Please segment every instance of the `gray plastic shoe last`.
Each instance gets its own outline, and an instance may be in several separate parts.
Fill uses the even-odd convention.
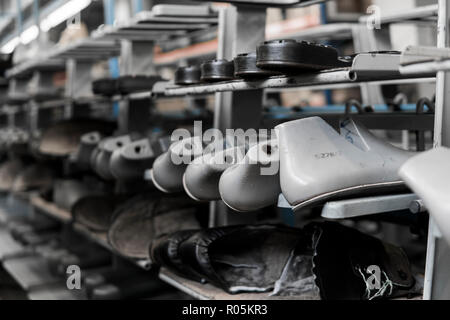
[[[167,193],[178,192],[183,190],[183,175],[189,163],[194,159],[202,155],[203,149],[203,144],[200,137],[192,137],[190,138],[184,139],[171,144],[168,151],[162,154],[154,161],[152,169],[150,172],[151,178],[155,186],[161,191]]]
[[[262,142],[251,147],[242,161],[224,171],[220,179],[219,184],[219,189],[221,197],[225,204],[236,211],[244,212],[257,210],[277,203],[277,200],[281,192],[279,180],[279,151],[278,143],[276,139]]]
[[[276,127],[280,145],[280,183],[283,194],[294,210],[321,202],[331,198],[340,197],[367,191],[380,192],[401,187],[403,183],[397,173],[400,166],[414,154],[395,147],[390,144],[375,137],[367,129],[351,120],[347,120],[342,123],[340,134],[318,116],[304,119],[287,122]]]
[[[110,171],[115,178],[119,180],[143,180],[144,176],[145,170],[151,168],[156,157],[161,154],[164,150],[162,150],[158,143],[152,144],[148,138],[135,141],[127,145],[120,149],[115,150],[112,155],[110,161]]]
[[[99,145],[98,151],[95,157],[95,172],[101,177],[106,180],[114,180],[114,176],[110,169],[110,160],[112,155],[114,151],[121,149],[126,145],[131,143],[131,139],[130,135],[123,135],[125,136],[114,137],[110,137],[103,140]]]
[[[183,176],[183,185],[186,192],[191,198],[197,201],[207,201],[220,200],[221,198],[219,190],[219,181],[222,174],[225,170],[241,161],[245,155],[245,146],[228,148],[221,151],[207,154],[197,158],[193,162],[187,166],[186,170]]]

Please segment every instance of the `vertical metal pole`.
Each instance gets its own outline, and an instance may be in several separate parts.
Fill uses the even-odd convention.
[[[115,0],[103,0],[104,7],[105,25],[113,25],[115,18]],[[119,61],[117,57],[109,58],[108,62],[110,74],[111,78],[118,78],[120,74]],[[113,117],[117,119],[119,112],[119,103],[116,101],[113,102]]]
[[[38,28],[40,34],[40,13],[39,4],[39,0],[34,0],[33,3],[33,14],[34,22]]]
[[[23,30],[23,22],[22,9],[21,0],[16,0],[17,14],[17,18],[16,22],[17,24],[16,28],[19,38]]]
[[[253,6],[238,5],[240,6],[229,6],[219,11],[219,27],[218,38],[219,42],[217,58],[231,60],[238,54],[251,52],[256,50],[257,45],[265,40],[266,9]],[[259,129],[263,97],[263,90],[251,90],[249,91],[216,93],[215,102],[214,127],[219,129],[225,132],[225,129],[235,129],[240,128],[245,130],[251,128]],[[210,226],[219,226],[246,223],[251,223],[255,217],[251,214],[241,215],[237,215],[230,212],[222,201],[211,202],[210,211]]]
[[[73,103],[72,98],[74,93],[73,91],[75,72],[76,63],[74,59],[68,59],[66,62],[66,72],[67,78],[65,88],[65,95],[66,101],[64,107],[64,112],[63,118],[67,119],[71,118],[72,114],[72,105]]]
[[[231,6],[219,12],[219,44],[217,58],[232,60],[237,54],[255,51],[257,45],[264,41],[265,37],[266,9],[250,6]],[[252,90],[248,91],[216,93],[215,117],[214,126],[222,130],[229,128],[239,128],[246,129],[259,127],[262,104],[262,90]]]
[[[433,299],[450,299],[450,248],[439,236],[436,225],[430,216],[426,264],[424,290],[424,299],[428,300]],[[450,72],[439,71],[436,77],[436,104],[435,117],[434,140],[434,147],[444,146],[450,147]],[[437,29],[437,47],[442,48],[449,47],[450,41],[448,29],[450,20],[450,3],[446,0],[439,0],[438,20]]]
[[[31,100],[28,104],[28,125],[29,123],[28,128],[30,135],[31,135],[39,129],[38,123],[39,117],[39,107],[37,103],[33,100]]]

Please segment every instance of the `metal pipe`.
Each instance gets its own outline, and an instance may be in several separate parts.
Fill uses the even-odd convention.
[[[20,36],[23,30],[23,24],[22,9],[21,0],[16,0],[17,14],[16,20],[17,26],[16,24],[17,29],[17,33],[20,38]]]

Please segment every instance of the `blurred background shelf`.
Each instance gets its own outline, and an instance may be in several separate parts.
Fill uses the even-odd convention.
[[[31,198],[31,202],[32,206],[37,209],[41,212],[64,223],[69,223],[72,221],[72,217],[71,213],[61,208],[60,208],[53,203],[49,202],[42,198],[38,196]]]
[[[25,291],[44,285],[58,283],[62,281],[62,279],[53,275],[48,268],[47,260],[36,254],[31,254],[21,257],[10,258],[2,262],[3,266],[8,273],[14,278]]]

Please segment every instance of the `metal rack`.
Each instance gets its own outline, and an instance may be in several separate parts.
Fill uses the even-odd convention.
[[[435,128],[435,144],[450,145],[447,104],[446,87],[449,79],[447,73],[450,69],[448,61],[435,62],[432,69],[423,68],[418,72],[401,74],[400,55],[389,54],[385,55],[361,54],[355,60],[352,67],[290,77],[282,76],[259,81],[234,80],[227,82],[186,86],[176,86],[170,82],[159,82],[147,92],[115,97],[111,101],[120,101],[122,111],[133,108],[134,101],[145,101],[147,107],[153,98],[216,94],[216,102],[214,126],[218,128],[250,128],[260,121],[262,94],[263,90],[292,88],[323,89],[351,86],[361,86],[366,92],[363,96],[367,102],[379,102],[379,97],[370,93],[373,85],[435,81],[437,86],[437,108],[435,116],[427,114],[419,116],[409,114],[393,115],[356,115],[370,128],[408,130],[429,130]],[[146,65],[145,70],[153,71],[153,46],[155,41],[169,41],[177,37],[187,37],[192,30],[218,28],[218,58],[232,59],[237,53],[253,51],[256,45],[264,39],[265,7],[281,1],[228,0],[236,5],[218,10],[218,17],[177,19],[156,17],[148,12],[141,13],[129,23],[101,28],[89,39],[50,52],[45,59],[25,63],[9,71],[8,77],[20,77],[31,74],[35,71],[58,71],[66,62],[69,75],[69,84],[65,99],[58,101],[67,103],[84,98],[92,101],[93,96],[86,84],[86,76],[94,61],[121,55],[125,63],[124,74],[134,73]],[[412,202],[418,200],[415,195],[405,194],[328,202],[323,208],[322,217],[332,219],[342,219],[409,209]],[[448,268],[450,250],[437,236],[431,223],[427,262],[426,285],[424,299],[449,297]],[[197,299],[273,299],[268,294],[228,295],[211,285],[204,285],[184,279],[162,268],[159,275],[161,279]],[[445,0],[440,0],[439,6],[428,6],[405,13],[381,17],[381,24],[415,20],[434,21],[439,12],[438,30],[442,31],[450,21],[450,6]],[[339,33],[339,37],[362,37],[358,24],[345,23],[320,26],[295,33],[292,38],[327,40]],[[31,204],[40,210],[64,223],[72,223],[72,218],[69,212],[60,209],[40,198],[32,197]],[[211,219],[215,226],[240,222],[238,217],[233,216],[219,203],[212,203]],[[105,233],[93,233],[82,225],[74,224],[73,229],[112,252]],[[310,5],[322,1],[307,1],[301,4],[295,0],[286,0],[282,6]],[[439,46],[449,46],[448,32],[439,32]],[[139,267],[148,270],[152,264],[149,260],[132,261]],[[321,115],[330,122],[337,123],[342,115]],[[242,1],[247,4],[255,2],[262,6],[241,6]],[[135,44],[143,40],[148,42],[139,47]],[[120,130],[128,131],[130,122]],[[359,24],[365,24],[367,19],[362,17]],[[10,272],[17,267],[11,262]],[[281,198],[279,206],[286,207]],[[436,78],[434,73],[440,69]]]
[[[390,56],[391,60],[377,61],[366,60],[358,65],[354,63],[353,68],[346,70],[336,70],[326,71],[312,75],[305,75],[294,77],[275,77],[260,81],[248,81],[238,80],[213,84],[205,84],[186,86],[175,86],[171,84],[162,84],[153,88],[153,96],[179,96],[216,93],[216,107],[215,128],[232,128],[236,126],[243,128],[252,127],[252,123],[235,121],[229,116],[239,111],[241,118],[258,118],[258,111],[249,104],[250,98],[233,99],[233,95],[237,94],[241,91],[253,91],[274,88],[304,87],[311,88],[317,87],[328,88],[342,84],[361,82],[365,101],[377,103],[381,100],[372,92],[379,88],[370,87],[370,82],[377,81],[379,85],[389,83],[395,83],[395,80],[405,80],[404,76],[400,74],[399,56],[395,57]],[[415,195],[407,194],[329,202],[325,205],[321,217],[336,219],[343,219],[358,216],[371,215],[402,210],[409,210],[411,203],[418,199]],[[218,57],[223,58],[233,57],[223,49],[232,45],[226,42],[228,32],[232,32],[234,36],[234,41],[239,44],[238,48],[244,52],[253,50],[254,41],[247,45],[243,44],[247,39],[245,34],[234,33],[237,28],[243,28],[243,25],[239,25],[239,18],[234,17],[226,19],[228,13],[224,13],[222,18],[225,26],[219,43]],[[214,289],[190,283],[164,270],[160,274],[161,279],[175,286],[181,290],[199,299],[215,299]],[[395,16],[386,16],[381,23],[388,23],[408,20],[427,19],[436,15],[438,9],[434,6]],[[237,223],[236,218],[230,218],[225,209],[217,203],[212,205],[211,216],[217,225]],[[433,71],[414,75],[407,75],[408,80],[421,81],[427,81],[434,77]],[[312,36],[319,35],[324,38],[330,37],[332,31],[324,28],[317,32],[311,31]],[[357,34],[360,28],[347,25],[344,29],[361,38],[364,34]],[[226,31],[226,21],[234,19],[238,21],[237,27],[230,27],[231,31]],[[384,71],[378,72],[381,66],[387,67]],[[386,115],[385,120],[390,116],[392,121],[392,115]],[[393,128],[387,124],[386,129]],[[359,44],[359,48],[366,46]],[[236,15],[239,17],[239,8]],[[258,99],[256,94],[253,99]],[[433,116],[428,120],[433,121]],[[356,39],[360,43],[362,39]],[[207,293],[200,291],[205,289]],[[255,11],[255,16],[259,13]]]

